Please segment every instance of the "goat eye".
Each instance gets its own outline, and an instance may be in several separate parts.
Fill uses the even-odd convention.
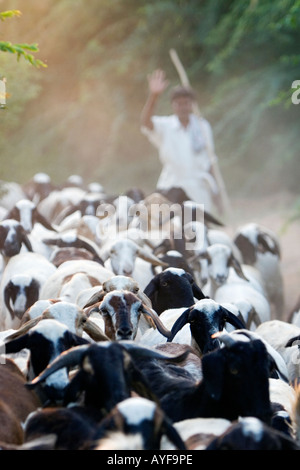
[[[164,281],[160,284],[164,287],[168,286],[168,282],[166,281]]]
[[[237,375],[239,371],[238,370],[237,368],[230,368],[230,370],[229,370],[232,375]]]
[[[101,314],[105,316],[106,315],[108,315],[108,310],[105,308],[101,308],[100,310]]]

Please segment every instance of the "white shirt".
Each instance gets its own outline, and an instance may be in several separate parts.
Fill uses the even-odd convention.
[[[203,200],[203,186],[211,186],[210,190],[215,191],[215,181],[209,173],[211,165],[210,158],[204,143],[209,140],[208,144],[213,148],[213,138],[210,124],[204,119],[191,114],[190,123],[186,128],[182,125],[176,115],[168,116],[152,116],[153,130],[143,127],[142,131],[148,138],[151,143],[158,149],[159,157],[163,167],[157,183],[157,189],[169,189],[172,187],[182,187],[190,198],[196,202],[201,203],[209,203]],[[206,134],[201,136],[204,146],[202,150],[197,153],[193,148],[192,139],[192,135],[195,130],[195,125],[198,133]]]

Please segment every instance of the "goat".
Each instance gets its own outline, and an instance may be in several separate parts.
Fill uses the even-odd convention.
[[[188,307],[194,303],[194,298],[201,300],[205,297],[201,289],[197,285],[191,275],[182,269],[176,268],[168,268],[153,277],[149,284],[145,287],[144,292],[151,301],[153,309],[159,314],[170,308]]]
[[[62,230],[63,230],[73,225],[75,220],[78,222],[79,219],[85,215],[89,215],[96,216],[98,206],[102,203],[103,195],[99,193],[88,193],[83,195],[82,199],[79,200],[74,203],[70,203],[70,205],[66,206],[64,210],[62,210],[57,219],[57,222]]]
[[[243,417],[232,423],[230,427],[223,433],[211,441],[207,446],[205,450],[286,450],[300,450],[299,446],[295,440],[278,431],[267,425],[255,417]]]
[[[69,247],[84,249],[88,252],[93,256],[93,260],[97,262],[102,265],[104,264],[99,252],[97,245],[90,240],[84,237],[77,234],[75,230],[70,230],[59,234],[59,236],[48,238],[44,238],[43,241],[46,245],[52,245],[56,246],[60,248]]]
[[[59,267],[63,263],[67,261],[76,260],[84,260],[97,261],[97,258],[94,257],[91,252],[83,248],[69,247],[69,248],[66,247],[62,248],[58,248],[53,251],[49,259],[53,263],[55,267]]]
[[[194,272],[192,266],[190,266],[188,260],[186,260],[182,253],[176,250],[169,250],[167,251],[163,254],[157,254],[156,250],[154,250],[154,254],[156,254],[160,260],[170,267],[182,269],[187,272],[192,276],[194,276]],[[161,268],[157,268],[153,267],[153,273],[154,275],[160,273],[159,269],[163,269]]]
[[[159,450],[161,447],[161,440],[164,435],[169,439],[176,449],[181,450],[185,450],[185,446],[180,436],[170,421],[164,414],[157,404],[150,400],[140,397],[132,397],[124,400],[116,405],[109,414],[108,416],[103,419],[98,427],[94,437],[97,441],[95,447],[96,450],[112,449],[107,445],[115,445],[117,449],[123,448],[117,445],[119,441],[118,437],[120,433],[126,436],[130,436],[130,440],[136,442],[135,449],[146,450]]]
[[[232,325],[236,328],[245,328],[244,323],[234,314],[222,306],[211,299],[202,299],[187,308],[171,309],[167,310],[160,315],[160,317],[165,326],[171,333],[167,339],[168,342],[172,341],[176,343],[191,345],[200,356],[220,346],[219,340],[211,336],[225,328],[226,323]],[[141,337],[140,341],[148,345],[154,345],[163,341],[154,330],[150,330]]]
[[[284,299],[283,279],[281,269],[281,254],[280,243],[275,233],[255,223],[249,223],[239,228],[236,233],[233,241],[240,251],[242,255],[244,263],[255,267],[260,272],[264,288],[266,292],[269,301],[274,307],[274,313],[277,319],[283,319]]]
[[[175,373],[166,373],[164,368],[157,367],[153,361],[136,361],[137,365],[150,384],[153,392],[159,399],[161,407],[170,419],[175,422],[185,419],[200,417],[214,417],[227,419],[232,421],[240,416],[254,416],[269,424],[272,412],[269,394],[269,358],[264,344],[259,340],[247,341],[237,341],[228,334],[222,333],[218,338],[224,343],[223,347],[202,356],[202,367],[203,379],[198,383],[191,379],[181,378]]]
[[[30,352],[27,377],[28,381],[34,378],[47,367],[48,364],[63,351],[71,348],[71,347],[89,343],[86,339],[80,337],[70,331],[66,326],[54,319],[43,319],[21,336],[14,339],[5,341],[4,345],[6,354],[17,353],[26,347]],[[48,400],[60,401],[64,390],[69,381],[67,370],[61,370],[44,384],[36,390],[41,401],[44,403]]]
[[[85,196],[86,192],[84,189],[77,187],[67,187],[60,189],[55,189],[49,193],[46,197],[39,202],[38,207],[39,213],[48,220],[49,223],[56,225],[60,219],[60,215],[63,210],[73,204],[76,204]]]
[[[47,197],[50,193],[56,189],[54,184],[53,184],[49,175],[43,172],[35,173],[32,178],[27,182],[22,185],[22,189],[24,192],[27,198],[37,204],[43,199]]]
[[[192,306],[183,312],[173,325],[170,336],[167,341],[171,341],[174,340],[177,334],[186,324],[190,324],[191,343],[194,348],[199,351],[201,355],[213,350],[220,345],[219,341],[213,337],[217,333],[223,331],[227,323],[232,325],[235,328],[244,328],[244,323],[234,314],[222,306],[211,299],[202,299]]]
[[[112,340],[132,340],[136,338],[138,331],[141,315],[148,318],[152,321],[161,335],[168,337],[170,333],[164,326],[155,311],[146,306],[138,296],[129,291],[121,290],[113,290],[105,295],[98,307],[98,310],[104,322],[104,328],[102,328],[107,336]]]
[[[182,354],[186,352],[189,352],[188,356],[179,364],[182,370],[182,374],[189,376],[193,377],[197,382],[203,378],[202,372],[202,368],[201,359],[196,349],[187,344],[183,344],[168,342],[164,343],[160,343],[153,346],[152,345],[152,349],[160,351],[165,354],[169,354],[175,356]],[[138,344],[147,344],[141,342]]]
[[[246,329],[236,329],[235,331],[231,331],[230,333],[232,337],[235,337],[239,340],[243,340],[248,341],[257,339],[263,342],[267,350],[269,357],[271,370],[270,374],[270,378],[281,379],[277,382],[285,383],[289,383],[288,375],[288,371],[287,366],[283,358],[279,352],[267,341],[260,335],[255,331],[250,331]]]
[[[55,266],[42,255],[34,252],[24,252],[14,256],[10,259],[5,268],[1,278],[0,287],[1,316],[0,321],[1,325],[1,329],[16,328],[20,325],[21,319],[24,313],[33,303],[39,299],[43,286],[50,277],[54,274],[56,270]]]
[[[50,408],[36,411],[30,415],[25,424],[25,441],[28,443],[32,441],[49,435],[49,430],[55,437],[55,450],[108,450],[115,449],[146,450],[159,449],[162,438],[166,436],[175,449],[185,450],[184,444],[175,428],[156,403],[141,397],[130,397],[117,404],[108,415],[103,418],[99,424],[93,422],[75,408]]]
[[[147,306],[151,308],[152,304],[150,300],[144,293],[140,291],[139,284],[135,280],[128,276],[116,275],[111,278],[103,282],[101,289],[95,292],[87,301],[84,305],[83,308],[89,307],[102,301],[106,293],[116,290],[124,290],[129,291],[137,295]]]
[[[56,231],[56,228],[52,226],[42,214],[40,214],[34,202],[30,200],[26,199],[22,199],[17,201],[15,205],[9,211],[6,216],[7,219],[13,219],[19,222],[23,227],[27,234],[32,231],[35,224],[38,223],[40,224],[48,230],[52,231]]]
[[[24,245],[27,251],[32,252],[33,250],[31,242],[22,224],[14,219],[6,219],[0,222],[0,250],[6,265],[10,257],[19,254]]]
[[[296,326],[281,320],[269,320],[258,326],[255,332],[272,346],[283,358],[286,364],[288,371],[288,378],[291,384],[298,380],[300,375],[299,360],[299,350],[298,346],[299,342],[300,328]]]
[[[100,251],[101,257],[108,269],[112,269],[114,274],[131,276],[135,278],[134,272],[137,256],[151,265],[167,267],[167,265],[151,253],[151,251],[141,247],[134,241],[128,238],[121,238],[119,239],[112,240],[104,245]]]
[[[30,413],[36,410],[41,404],[35,392],[26,389],[25,387],[26,379],[12,360],[6,358],[4,363],[1,361],[0,370],[0,415],[1,419],[0,434],[0,442],[11,444],[21,445],[23,442],[23,431],[22,424]]]
[[[79,412],[73,407],[55,407],[49,406],[35,411],[30,414],[24,424],[24,443],[29,446],[36,441],[43,440],[51,435],[52,439],[52,450],[90,450],[90,444],[94,435],[96,426],[94,420],[90,420],[84,413]]]
[[[227,303],[239,305],[240,301],[247,301],[253,308],[256,315],[255,328],[258,322],[263,322],[269,320],[271,313],[270,306],[261,283],[260,274],[253,267],[246,265],[241,265],[237,259],[233,255],[232,251],[229,246],[217,243],[208,247],[206,251],[201,256],[208,260],[209,270],[210,286],[205,286],[204,292],[210,291],[210,296],[219,303],[223,304]],[[243,320],[247,323],[247,317]]]
[[[233,268],[236,273],[241,279],[248,280],[241,265],[237,259],[233,255],[232,251],[230,247],[222,243],[215,243],[215,244],[208,246],[207,249],[200,254],[200,258],[208,260],[208,271],[210,284],[210,290],[209,294],[211,298],[214,298],[217,289],[227,281],[229,274],[230,268]]]
[[[86,281],[83,285],[82,289],[97,285],[101,286],[102,283],[113,276],[113,272],[107,269],[96,261],[86,260],[72,260],[62,263],[48,279],[42,287],[40,295],[40,299],[54,299],[60,297],[63,286],[72,279],[73,276],[82,273]],[[76,296],[78,296],[80,288],[77,285]],[[75,298],[71,300],[75,302]]]
[[[146,360],[154,359],[160,362],[165,361],[179,363],[184,360],[189,352],[187,351],[177,357],[161,353],[148,348],[139,346],[133,342],[110,342],[77,346],[62,354],[50,364],[47,368],[31,381],[26,384],[30,389],[34,388],[62,369],[78,366],[78,370],[65,390],[63,404],[65,406],[70,403],[78,403],[83,392],[83,404],[86,411],[91,410],[93,419],[98,422],[120,402],[131,396],[131,392],[135,391],[139,396],[155,401],[156,399],[143,375],[135,365],[137,358],[142,357]]]
[[[6,341],[9,340],[15,339],[25,334],[42,320],[47,319],[54,319],[67,326],[69,331],[81,337],[85,333],[95,341],[99,341],[108,340],[108,339],[95,323],[89,319],[81,308],[77,305],[73,303],[64,301],[50,301],[37,301],[24,315],[27,321],[23,320],[22,324],[19,329],[12,334],[6,337]]]

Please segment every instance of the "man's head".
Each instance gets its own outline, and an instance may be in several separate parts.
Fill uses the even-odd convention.
[[[190,88],[181,86],[177,86],[172,89],[170,99],[171,97],[171,103],[174,112],[182,122],[188,120],[188,116],[193,112],[193,107],[195,100],[196,102],[196,97],[194,91]]]

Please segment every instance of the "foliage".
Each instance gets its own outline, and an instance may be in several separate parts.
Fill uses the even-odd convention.
[[[23,57],[35,67],[47,67],[47,65],[42,61],[38,59],[35,59],[33,54],[28,53],[27,51],[36,52],[40,51],[37,44],[13,44],[8,41],[0,41],[0,51],[5,52],[9,52],[15,54],[17,54],[17,58]],[[0,20],[4,21],[6,18],[10,18],[14,16],[21,16],[21,12],[18,10],[9,10],[4,12],[0,12]]]

